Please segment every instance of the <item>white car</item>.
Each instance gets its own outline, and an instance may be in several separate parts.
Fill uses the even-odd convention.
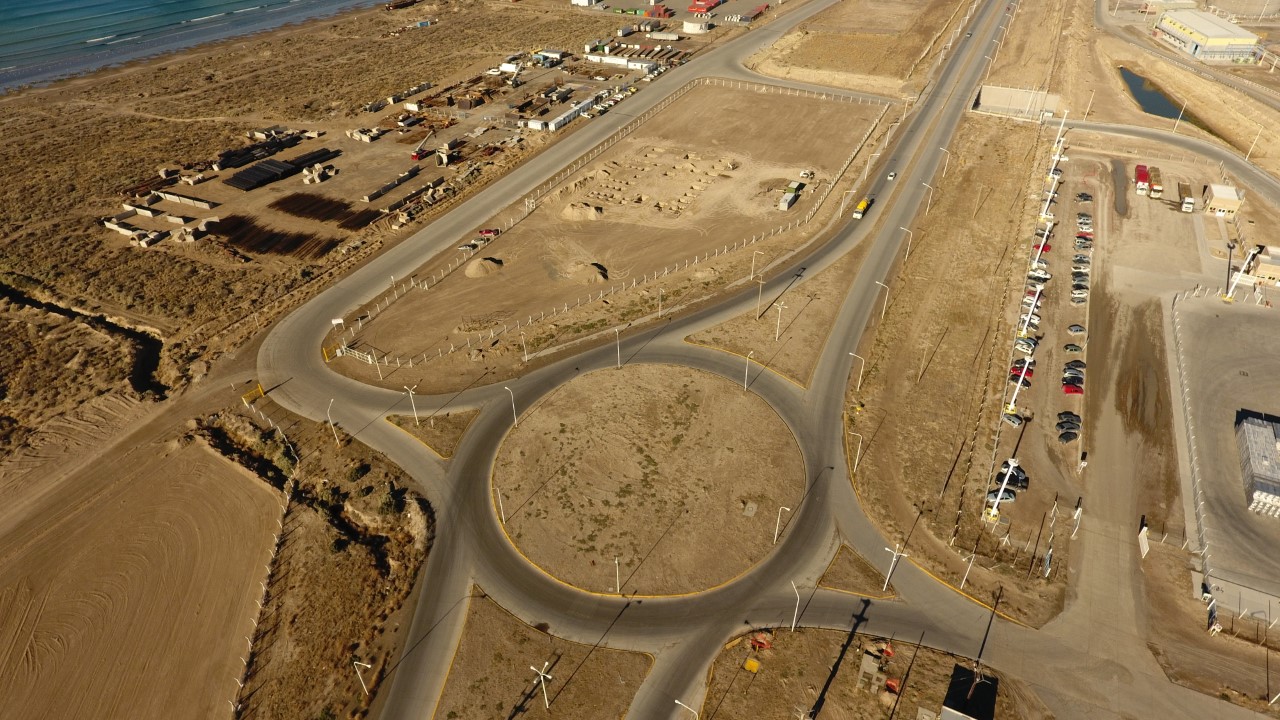
[[[895,180],[897,176],[897,172],[890,172],[887,176],[887,180],[891,181]]]
[[[1073,290],[1071,294],[1071,298],[1087,298],[1089,294],[1089,290]]]

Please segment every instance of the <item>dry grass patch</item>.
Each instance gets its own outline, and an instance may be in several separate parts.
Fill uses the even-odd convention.
[[[437,413],[415,421],[414,416],[394,415],[386,419],[420,440],[439,456],[446,459],[452,457],[465,430],[478,414],[478,410]]]
[[[877,598],[892,597],[896,596],[896,591],[891,584],[885,590],[884,577],[870,563],[849,546],[842,545],[819,581],[821,587]]]

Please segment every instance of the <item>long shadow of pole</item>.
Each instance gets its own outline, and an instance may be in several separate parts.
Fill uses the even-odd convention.
[[[825,704],[826,697],[847,654],[848,650],[854,641],[859,627],[867,621],[866,612],[871,603],[868,598],[861,601],[862,606],[853,617],[854,621],[827,678],[825,683],[809,713],[809,718],[813,720],[817,719]]]

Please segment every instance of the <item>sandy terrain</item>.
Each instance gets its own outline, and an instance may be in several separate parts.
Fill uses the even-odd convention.
[[[797,507],[803,487],[803,468],[795,438],[767,404],[735,383],[698,371],[659,365],[637,365],[590,373],[566,385],[525,414],[499,451],[492,482],[504,498],[508,534],[530,560],[551,574],[578,587],[599,592],[616,591],[614,557],[619,559],[623,592],[646,595],[688,592],[712,587],[741,574],[770,551],[779,506]]]
[[[922,507],[925,513],[910,540],[913,559],[957,586],[966,569],[964,561],[977,543],[979,556],[965,588],[978,597],[991,598],[998,583],[1006,588],[1002,610],[1028,622],[1041,622],[1055,614],[1061,601],[1061,583],[1025,579],[1031,546],[1058,490],[1068,487],[1052,465],[1027,469],[1038,482],[1004,513],[1014,518],[1009,545],[1000,544],[1001,536],[979,531],[979,517],[992,461],[997,411],[1004,391],[1009,350],[1016,314],[1009,315],[1021,293],[1031,219],[1038,208],[1039,175],[1029,167],[1045,153],[1036,154],[1036,127],[972,115],[964,120],[951,147],[952,157],[946,178],[939,176],[932,211],[917,222],[911,256],[896,275],[886,318],[859,353],[868,359],[861,393],[851,391],[849,429],[863,436],[863,449],[855,484],[863,505],[889,538],[905,538]],[[1062,559],[1067,548],[1059,536],[1054,559]],[[1010,593],[1026,582],[1025,593],[1015,601]],[[1002,446],[1008,453],[1017,437],[1015,433]],[[1003,571],[992,575],[985,568],[998,566]],[[858,439],[850,435],[851,457]]]
[[[389,416],[387,420],[419,439],[440,457],[446,459],[452,456],[464,432],[479,411],[440,412],[429,415],[425,413],[415,420],[414,416]]]
[[[682,270],[691,257],[717,254],[729,245],[805,217],[883,107],[762,94],[751,91],[698,86],[597,159],[560,189],[547,196],[532,215],[482,248],[465,266],[425,292],[409,292],[362,327],[351,345],[363,351],[417,359],[414,369],[401,367],[383,383],[394,387],[418,381],[422,393],[468,384],[483,372],[511,373],[526,349],[531,355],[575,337],[656,312],[658,289],[650,285],[608,299],[606,314],[561,316],[535,324],[526,334],[524,347],[515,331],[492,338],[487,334],[565,306],[622,283],[649,277],[674,263]],[[660,285],[667,308],[687,300],[686,295],[720,279],[720,260]],[[805,170],[815,171],[797,203],[786,212],[776,209],[782,190]],[[335,367],[363,381],[380,384],[374,369],[353,359],[341,359]],[[797,239],[784,234],[760,242],[764,264],[774,257],[771,247]],[[792,121],[757,128],[754,118],[761,114],[786,114]],[[421,278],[438,270],[430,264],[417,272]],[[834,148],[826,139],[835,134],[842,139]],[[449,355],[450,347],[465,349]]]
[[[434,716],[439,719],[534,717],[548,715],[569,720],[598,720],[624,717],[637,688],[649,671],[652,660],[646,655],[568,642],[517,620],[477,588],[473,592],[461,641]],[[548,662],[546,692],[551,711],[545,709],[540,685],[530,666],[540,668]]]
[[[0,685],[7,707],[25,717],[92,718],[201,718],[225,716],[242,670],[240,659],[250,632],[279,511],[279,496],[200,442],[172,440],[146,449],[130,467],[119,467],[120,480],[94,507],[69,515],[23,545],[6,547],[0,571],[0,668]]]
[[[864,651],[881,652],[886,639],[844,632],[804,629],[794,632],[783,630],[763,636],[771,648],[753,650],[749,637],[741,637],[719,655],[713,666],[710,686],[700,715],[709,720],[752,717],[797,717],[800,713],[820,708],[820,718],[840,720],[870,720],[888,717],[896,697],[879,687],[874,692],[858,683]],[[972,669],[972,660],[894,640],[891,644],[892,655],[885,666],[885,677],[906,680],[904,691],[893,714],[898,718],[917,718],[917,708],[939,713],[956,663]],[[984,675],[997,683],[996,717],[1039,718],[1049,717],[1033,696],[1013,681],[984,670]],[[756,659],[761,667],[755,675],[742,668],[748,658]]]
[[[687,337],[690,342],[727,350],[744,357],[753,352],[752,360],[806,387],[830,332],[832,323],[865,254],[865,247],[859,247],[803,284],[780,298],[763,299],[759,314],[754,310],[720,325]],[[783,306],[780,322],[777,306],[780,302]]]
[[[819,585],[825,588],[834,589],[875,598],[894,597],[896,593],[891,583],[885,590],[883,576],[863,558],[847,545],[842,545],[820,580]]]
[[[752,58],[747,65],[766,75],[886,94],[907,96],[918,93],[950,26],[962,19],[966,5],[938,0],[910,0],[906,2],[891,2],[887,0],[850,0],[827,9]]]
[[[247,714],[256,717],[324,716],[345,717],[364,716],[367,701],[350,666],[353,657],[373,666],[365,672],[365,683],[375,693],[390,663],[399,657],[404,600],[408,597],[430,543],[433,519],[430,507],[406,488],[402,472],[360,444],[349,442],[335,450],[328,426],[292,417],[266,398],[257,400],[253,413],[240,407],[204,418],[199,433],[271,486],[289,489],[292,500],[283,522],[284,538],[267,585],[267,595],[241,700]],[[284,430],[288,445],[268,426],[268,417]],[[292,463],[295,451],[302,462]]]

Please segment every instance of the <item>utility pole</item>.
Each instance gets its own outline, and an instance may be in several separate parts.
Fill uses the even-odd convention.
[[[662,306],[664,291],[664,289],[660,287],[659,290],[658,313],[658,317],[660,320],[662,313]]]
[[[677,699],[674,703],[680,706],[691,712],[694,716],[694,720],[699,720],[699,713],[689,706],[683,703]]]
[[[855,353],[850,352],[849,355],[859,360],[860,364],[858,380],[856,390],[860,391],[863,377],[863,372],[865,368],[865,359]]]
[[[748,275],[749,279],[756,277],[754,272],[756,256],[763,254],[763,251],[757,250],[753,252],[750,274]]]
[[[1184,100],[1177,119],[1173,128],[1172,132],[1176,134],[1177,129],[1183,116],[1187,102]]]
[[[793,614],[793,620],[791,626],[791,631],[794,632],[798,621],[798,615],[800,599],[800,595],[797,587],[794,581],[790,582],[796,595],[796,603],[795,610]]]
[[[886,547],[885,550],[892,553],[893,555],[888,573],[886,574],[884,583],[882,587],[882,592],[886,592],[892,576],[901,557],[910,557],[905,553],[905,549],[895,543],[895,547],[892,549]]]
[[[856,436],[858,439],[858,444],[853,471],[856,472],[860,462],[861,451],[862,451],[863,436],[858,433],[849,430],[849,434]]]
[[[547,694],[546,685],[547,680],[553,679],[551,678],[553,677],[545,672],[550,663],[545,661],[542,670],[537,669],[534,665],[529,668],[538,674],[538,681],[541,685],[542,693],[544,697],[544,705],[546,709],[549,709],[549,699]]]
[[[613,340],[618,349],[618,369],[622,370],[622,328],[613,328]]]
[[[776,324],[775,333],[775,342],[777,342],[780,336],[780,325],[782,314],[783,309],[786,307],[784,303],[779,302],[776,306],[778,312],[778,316]]]
[[[1096,94],[1096,90],[1092,90],[1091,93],[1090,99],[1083,117],[1082,120],[1086,120],[1089,113],[1094,99],[1094,95]]]
[[[949,165],[949,160],[951,153],[948,149],[943,147],[939,147],[938,149],[946,154],[944,161],[944,169],[943,176],[945,179],[947,172]]]
[[[904,259],[909,259],[910,251],[913,239],[913,233],[914,232],[905,227],[901,226],[899,229],[904,231],[908,233],[908,242]]]
[[[761,304],[763,285],[766,284],[762,275],[756,278],[758,285],[758,292],[756,312],[757,321],[761,316],[761,312],[760,308]]]
[[[1245,162],[1248,162],[1259,138],[1262,131],[1261,126],[1247,153],[1245,158]]]
[[[618,556],[615,556],[615,585],[616,589],[615,592],[621,595],[620,588],[620,565]]]
[[[526,333],[522,331],[519,334],[521,338],[522,350],[523,362],[527,363],[528,359],[528,355],[526,341]]]
[[[930,192],[927,202],[926,211],[926,215],[928,215],[930,211],[932,198],[934,191],[933,187],[927,183],[922,183],[924,187],[928,188]]]
[[[504,389],[508,391],[511,396],[511,402],[513,414],[513,425],[518,427],[518,414],[516,410],[516,406],[514,398],[514,394],[512,390],[508,387],[504,385]]]
[[[748,388],[748,383],[750,364],[750,358],[754,355],[754,351],[751,351],[746,358],[746,365],[744,369],[744,380],[743,387],[744,393]]]
[[[883,303],[882,308],[881,320],[883,320],[887,311],[887,305],[889,297],[889,287],[884,283],[880,281],[876,281],[874,282],[885,290],[885,295]]]
[[[371,669],[372,665],[353,660],[353,665],[357,674],[360,684],[365,695],[368,696],[369,692],[361,674],[360,669],[362,666],[366,669]]]

